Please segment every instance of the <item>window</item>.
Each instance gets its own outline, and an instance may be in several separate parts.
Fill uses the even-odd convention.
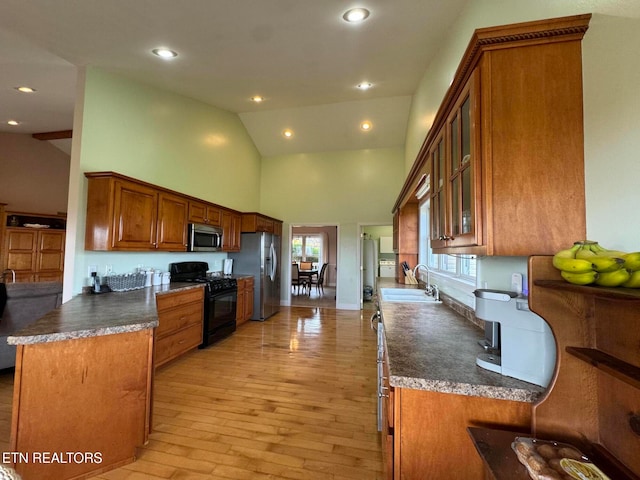
[[[302,235],[298,234],[294,234],[292,237],[292,261],[297,262],[303,261],[308,262],[319,263],[324,260],[323,252],[324,248],[322,236],[317,234]]]
[[[429,196],[425,194],[426,201],[420,204],[419,213],[419,263],[427,264],[431,270],[440,274],[462,281],[475,284],[476,270],[476,257],[471,255],[457,255],[435,254],[432,252],[430,242],[430,230],[429,223],[430,207]]]

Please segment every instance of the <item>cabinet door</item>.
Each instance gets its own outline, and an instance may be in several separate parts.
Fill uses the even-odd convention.
[[[439,134],[429,155],[431,162],[431,201],[430,208],[431,214],[430,216],[431,248],[438,248],[446,246],[446,221],[447,217],[446,212],[446,196],[445,192],[447,183],[444,131]]]
[[[447,141],[448,145],[446,174],[449,178],[446,183],[447,207],[447,223],[444,236],[448,246],[453,247],[478,245],[476,206],[476,187],[480,182],[476,182],[477,146],[474,109],[476,92],[475,83],[477,75],[472,75],[450,115],[447,124]]]
[[[194,223],[203,224],[207,224],[207,205],[203,203],[190,201],[189,204],[189,222]]]
[[[65,231],[40,231],[38,234],[38,243],[36,265],[36,270],[40,279],[49,278],[60,278],[63,270],[64,262]]]
[[[6,268],[16,271],[16,278],[28,276],[21,281],[33,281],[29,276],[35,268],[35,255],[37,247],[37,231],[20,228],[13,229],[8,227],[6,230],[6,239],[5,243],[7,263]]]
[[[194,223],[205,224],[217,226],[220,226],[221,222],[221,209],[213,205],[209,205],[199,202],[189,201],[189,222]]]
[[[229,211],[223,210],[221,213],[221,222],[223,230],[223,251],[231,252],[236,251],[240,251],[240,234],[242,222],[242,215]]]
[[[245,287],[245,279],[238,279],[237,284],[238,290],[237,288],[236,317],[236,322],[237,326],[241,325],[245,320],[244,304],[245,294],[246,296]]]
[[[244,308],[244,321],[250,320],[253,314],[254,304],[254,279],[250,278],[245,280],[245,285]]]
[[[158,215],[157,238],[157,248],[161,250],[180,251],[186,251],[187,245],[187,219],[188,203],[185,198],[163,192],[160,192],[158,196]]]
[[[156,250],[156,244],[158,197],[158,192],[154,189],[145,186],[123,181],[115,181],[114,218],[112,248],[118,250]]]

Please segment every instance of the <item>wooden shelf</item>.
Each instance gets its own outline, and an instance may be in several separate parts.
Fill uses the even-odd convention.
[[[534,435],[512,431],[470,426],[467,430],[474,444],[486,467],[487,479],[496,480],[529,480],[530,478],[525,467],[520,463],[512,449],[511,444],[517,436],[530,437]],[[572,441],[573,445],[587,455],[591,461],[613,480],[638,480],[637,476],[622,464],[608,451],[602,445],[589,443],[581,444]]]
[[[564,281],[552,280],[535,280],[534,285],[544,288],[556,289],[560,290],[576,292],[576,293],[610,299],[623,300],[640,301],[640,289],[621,288],[621,287],[612,288],[588,285],[584,286],[575,285]]]
[[[568,346],[565,348],[566,352],[592,365],[598,369],[636,388],[640,389],[640,368],[619,359],[602,351],[595,349]]]

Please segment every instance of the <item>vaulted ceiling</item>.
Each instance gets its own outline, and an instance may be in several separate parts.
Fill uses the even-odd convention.
[[[184,3],[173,0],[61,0],[1,0],[0,13],[0,132],[26,133],[57,131],[72,129],[77,67],[91,65],[237,113],[263,156],[332,150],[393,147],[403,146],[411,99],[428,63],[451,25],[468,0],[365,0],[359,4],[341,0],[190,0]],[[366,7],[371,15],[359,24],[348,24],[342,17],[347,8]],[[151,49],[162,46],[175,50],[179,56],[169,61],[152,56]],[[14,88],[25,84],[36,89],[34,94],[21,94]],[[359,129],[361,121],[368,120],[374,125],[367,133]],[[287,127],[294,131],[292,139],[284,139],[281,132]],[[373,87],[363,92],[355,86],[370,81]],[[256,104],[249,99],[259,94],[265,101]],[[11,118],[21,122],[16,126],[6,125]]]

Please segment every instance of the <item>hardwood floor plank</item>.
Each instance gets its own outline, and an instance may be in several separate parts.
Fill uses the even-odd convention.
[[[154,380],[153,430],[148,444],[140,448],[137,461],[93,478],[104,480],[278,480],[377,480],[382,478],[381,450],[376,427],[376,334],[369,329],[370,312],[346,311],[329,308],[283,307],[279,313],[264,322],[246,322],[231,336],[205,349],[193,351],[157,370]],[[8,449],[13,379],[0,376],[0,443],[4,438]]]

